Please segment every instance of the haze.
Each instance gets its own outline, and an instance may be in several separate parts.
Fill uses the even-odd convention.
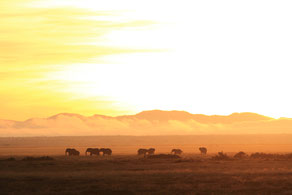
[[[168,135],[200,135],[253,134],[291,134],[292,119],[286,118],[276,119],[254,113],[236,113],[226,116],[214,115],[210,116],[199,114],[193,114],[183,111],[169,111],[153,110],[139,113],[135,115],[129,115],[113,117],[101,115],[95,115],[87,117],[78,114],[62,113],[46,118],[33,118],[23,121],[0,120],[1,137],[8,137],[47,136],[72,136],[101,135],[105,136],[112,135],[133,135],[137,136]]]
[[[104,1],[84,0],[0,0],[0,194],[291,194],[292,190],[292,92],[291,88],[292,40],[292,1],[286,0],[219,0],[149,0],[145,1],[131,0],[108,0]]]
[[[29,118],[46,118],[59,113],[75,113],[87,116],[97,114],[115,116],[134,114],[146,110],[182,110],[193,113],[227,115],[237,112],[252,112],[276,118],[292,116],[290,87],[291,81],[290,70],[291,62],[292,28],[290,24],[292,16],[290,1],[219,1],[153,1],[137,2],[128,0],[122,2],[110,1],[99,3],[94,1],[36,0],[14,0],[0,2],[1,15],[0,38],[0,119],[25,120]]]

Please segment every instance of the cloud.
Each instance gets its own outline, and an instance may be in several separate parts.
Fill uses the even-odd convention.
[[[18,3],[8,3],[0,2],[1,11],[0,42],[0,64],[8,66],[19,66],[24,67],[37,65],[38,66],[57,64],[68,64],[80,62],[89,62],[99,56],[132,52],[136,52],[140,50],[131,49],[108,47],[98,44],[101,37],[115,29],[126,28],[136,28],[147,25],[154,24],[150,21],[133,21],[115,22],[103,19],[114,14],[110,12],[95,12],[83,9],[73,8],[50,8],[20,7],[16,10],[14,6]]]
[[[117,20],[120,13],[107,11],[92,11],[84,9],[69,7],[38,7],[33,4],[38,1],[30,0],[14,0],[12,1],[0,1],[0,103],[1,107],[0,114],[0,118],[5,118],[19,120],[35,116],[44,117],[57,112],[86,112],[91,109],[97,111],[105,111],[102,113],[116,112],[120,109],[111,107],[113,101],[100,97],[82,98],[75,94],[68,92],[68,85],[75,86],[75,83],[52,79],[49,75],[55,75],[73,64],[92,63],[98,66],[101,61],[100,57],[107,55],[122,54],[136,52],[146,52],[150,50],[123,47],[107,46],[104,43],[104,36],[113,31],[130,28],[131,29],[139,29],[154,23],[151,21],[137,20],[133,19],[121,20]],[[73,108],[78,110],[70,110]]]

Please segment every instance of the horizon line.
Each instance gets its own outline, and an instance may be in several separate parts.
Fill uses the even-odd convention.
[[[62,112],[47,116],[48,117],[33,117],[22,120],[6,119],[0,118],[0,120],[10,121],[23,122],[33,119],[47,119],[60,115],[78,115],[82,117],[88,117],[101,116],[113,118],[124,117],[130,116],[134,116],[144,112],[152,112],[156,111],[165,112],[182,112],[187,113],[191,115],[195,115],[212,116],[223,116],[227,117],[236,114],[254,114],[266,117],[277,120],[283,118],[289,119],[289,117],[278,117],[276,118],[254,112],[233,112],[229,114],[209,114],[193,113],[183,110],[166,110],[155,109],[151,110],[145,110],[137,112],[133,114],[129,114],[119,115],[114,116],[101,114],[85,115],[77,113],[71,112]]]

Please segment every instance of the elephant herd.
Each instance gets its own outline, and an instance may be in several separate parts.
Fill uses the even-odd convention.
[[[95,155],[100,155],[101,152],[103,156],[107,155],[111,155],[112,154],[112,150],[109,148],[87,148],[86,152],[85,150],[85,154],[87,157],[88,152],[90,156]],[[80,152],[73,148],[67,148],[65,151],[65,155],[72,156],[79,156],[80,154]]]
[[[112,150],[109,148],[87,148],[87,149],[85,152],[86,157],[89,153],[90,156],[95,155],[99,156],[101,152],[103,156],[108,155],[109,157],[112,153]],[[145,148],[141,148],[137,150],[138,155],[144,155],[145,158],[148,155],[154,155],[155,151],[155,148],[143,149]],[[72,156],[79,156],[80,154],[80,152],[73,148],[67,148],[65,151],[65,155]],[[180,155],[184,152],[180,149],[172,149],[170,153],[176,155]],[[200,154],[206,155],[207,153],[207,148],[203,147],[200,147],[199,150],[202,153]]]
[[[138,155],[144,155],[144,157],[148,155],[153,155],[155,151],[155,149],[154,148],[150,148],[148,149],[140,149],[137,151]],[[171,154],[178,155],[180,155],[184,152],[180,149],[172,149],[171,152]],[[207,148],[203,147],[200,147],[199,150],[200,151],[202,155],[206,155],[207,153]]]

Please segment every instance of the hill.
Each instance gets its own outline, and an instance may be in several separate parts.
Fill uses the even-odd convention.
[[[172,111],[153,110],[149,111],[144,111],[134,115],[129,115],[113,117],[101,115],[85,116],[79,114],[69,113],[62,113],[46,118],[32,118],[25,121],[16,121],[0,120],[0,136],[56,136],[102,135],[177,135],[200,134],[247,134],[292,133],[292,119],[288,118],[284,118],[276,119],[254,113],[245,112],[243,113],[234,113],[226,116],[220,115],[213,115],[193,114],[183,111]]]

